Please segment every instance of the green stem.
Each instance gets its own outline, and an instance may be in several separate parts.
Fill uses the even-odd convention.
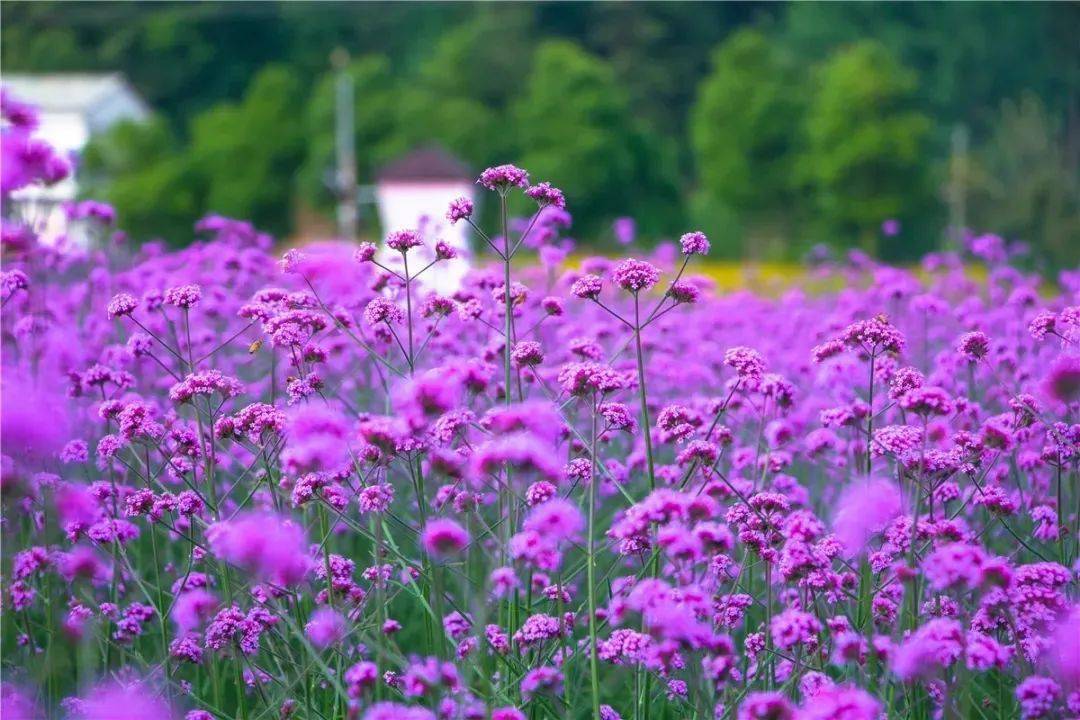
[[[642,429],[646,449],[647,475],[650,492],[655,489],[655,476],[653,452],[651,438],[651,430],[648,407],[644,362],[644,355],[641,338],[640,307],[638,294],[634,292],[634,333]]]
[[[596,591],[594,579],[595,563],[595,524],[596,502],[598,480],[596,468],[597,412],[595,397],[592,402],[591,435],[590,452],[591,472],[589,486],[587,553],[588,557],[587,570],[587,589],[589,620],[589,637],[591,696],[594,719],[600,717],[600,699],[596,617]]]

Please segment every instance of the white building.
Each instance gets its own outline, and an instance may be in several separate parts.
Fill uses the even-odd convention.
[[[26,211],[41,220],[43,238],[54,238],[67,231],[62,204],[78,197],[78,160],[91,137],[106,131],[118,122],[127,120],[142,121],[151,116],[149,107],[118,73],[105,74],[2,74],[0,82],[13,97],[36,108],[41,119],[35,135],[72,159],[76,172],[63,181],[49,187],[29,187],[14,193],[14,199],[26,206]]]
[[[433,146],[412,151],[377,172],[375,192],[382,227],[385,233],[406,229],[420,229],[426,245],[411,252],[424,251],[421,267],[433,258],[432,249],[436,241],[443,240],[459,251],[461,258],[437,264],[421,280],[439,292],[448,293],[456,290],[468,269],[469,243],[469,225],[463,221],[452,225],[445,218],[449,203],[460,196],[475,200],[475,179],[467,166],[442,148]]]

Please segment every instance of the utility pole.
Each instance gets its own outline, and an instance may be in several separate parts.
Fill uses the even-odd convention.
[[[968,175],[968,151],[969,137],[967,127],[958,123],[953,129],[951,136],[950,179],[946,193],[949,212],[949,225],[946,231],[946,249],[954,251],[961,250],[962,238],[966,224],[966,199]]]
[[[338,47],[333,52],[330,59],[336,73],[335,82],[335,95],[336,101],[335,126],[336,165],[337,219],[338,233],[341,238],[350,241],[356,240],[358,215],[357,202],[357,180],[354,137],[354,88],[353,81],[348,71],[349,53],[344,48]]]

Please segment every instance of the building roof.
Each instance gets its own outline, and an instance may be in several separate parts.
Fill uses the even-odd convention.
[[[35,106],[44,112],[70,112],[83,114],[93,112],[96,108],[122,97],[126,100],[132,99],[140,105],[145,114],[149,114],[149,109],[120,73],[92,74],[71,73],[43,74],[4,74],[0,80],[15,98]]]
[[[440,146],[432,145],[416,149],[385,165],[376,175],[378,182],[389,181],[406,182],[440,180],[472,180],[473,174],[468,166],[458,158]]]

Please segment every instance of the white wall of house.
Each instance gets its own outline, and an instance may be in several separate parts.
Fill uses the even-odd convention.
[[[440,239],[459,250],[461,257],[452,261],[442,262],[428,270],[422,280],[439,293],[450,293],[458,288],[469,267],[469,225],[463,221],[452,226],[445,218],[450,201],[460,197],[475,198],[475,185],[467,180],[416,180],[385,180],[378,183],[375,190],[381,222],[384,232],[407,229],[421,229],[426,245],[410,252],[410,270],[413,265],[411,261],[413,251],[425,266],[432,258],[434,245]],[[398,254],[383,248],[382,257],[388,262],[395,261]]]
[[[40,123],[34,134],[73,160],[76,172],[61,182],[49,187],[34,186],[23,189],[12,195],[24,217],[31,219],[45,241],[54,241],[63,236],[75,245],[85,246],[89,238],[76,227],[69,227],[61,204],[78,197],[78,161],[92,136],[106,131],[117,123],[126,120],[142,121],[150,116],[149,108],[119,74],[56,74],[24,75],[4,75],[0,81],[13,97],[37,108]]]

